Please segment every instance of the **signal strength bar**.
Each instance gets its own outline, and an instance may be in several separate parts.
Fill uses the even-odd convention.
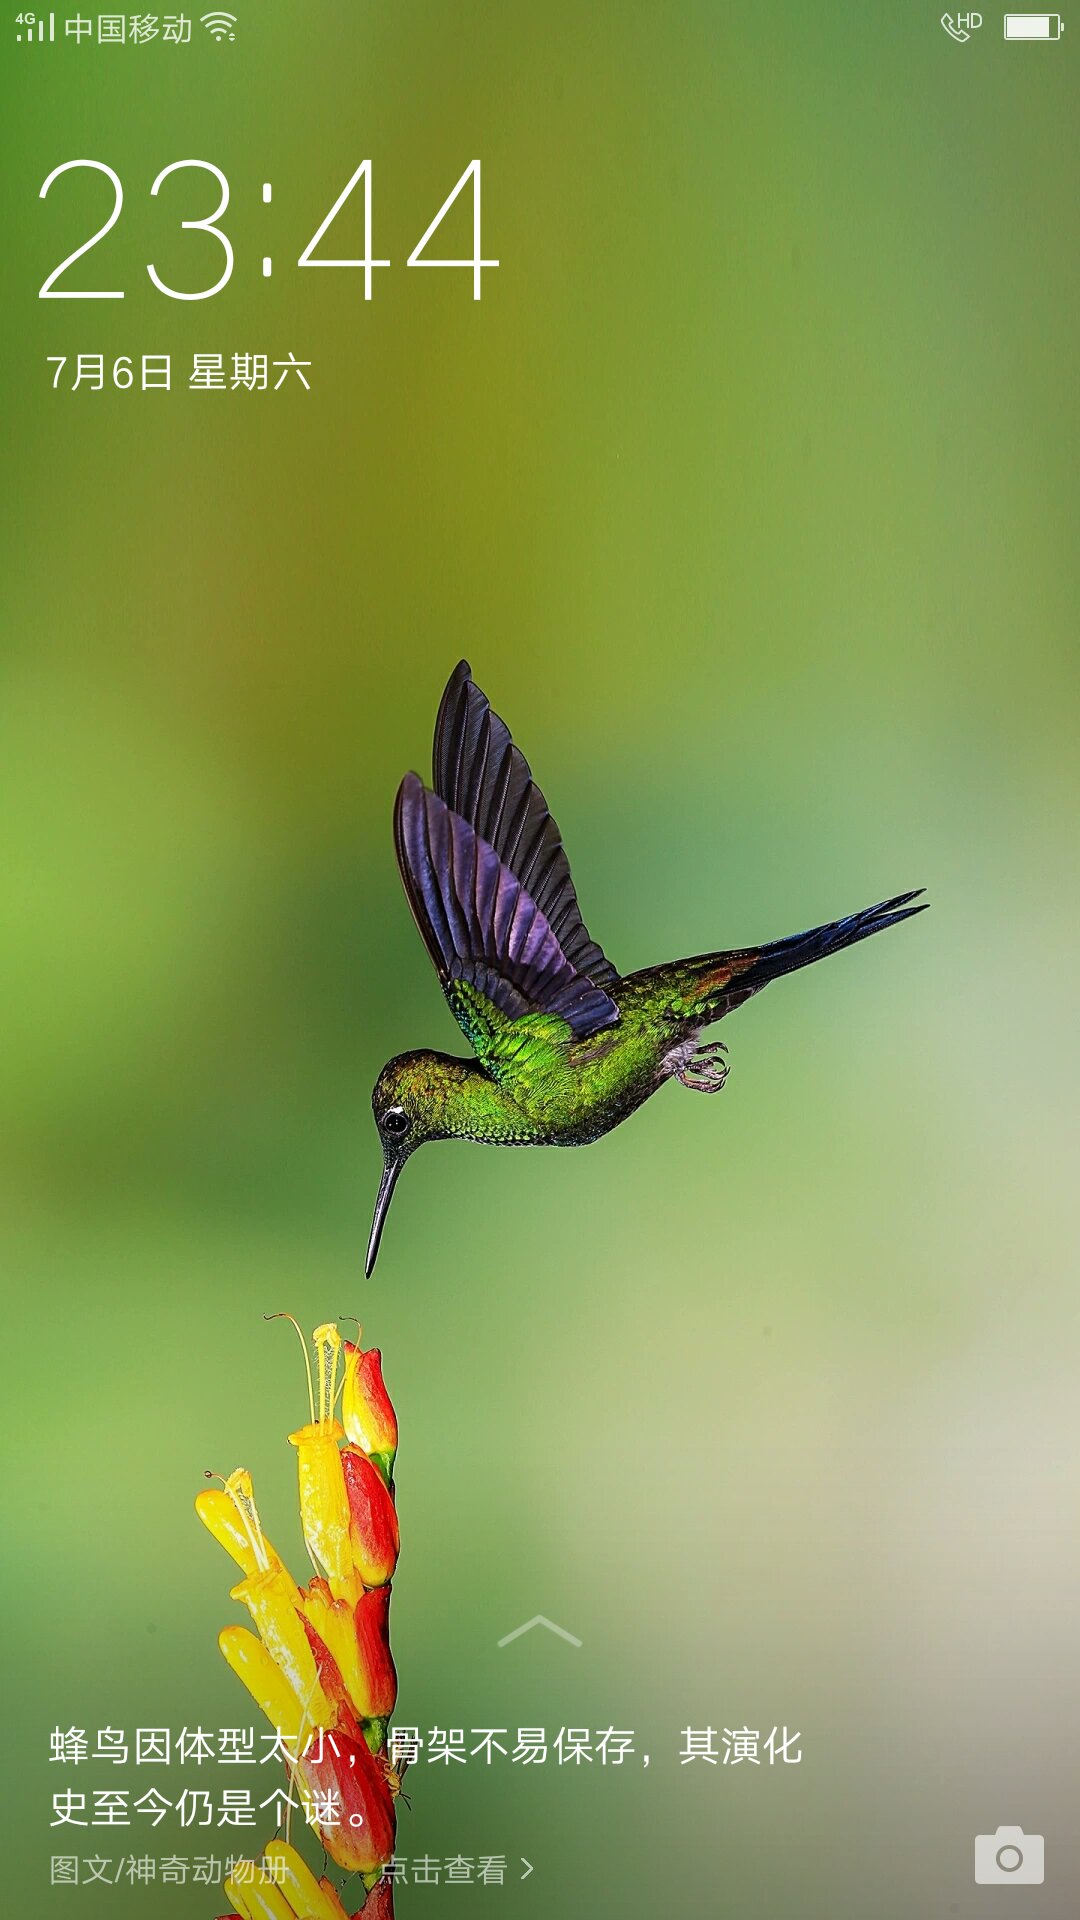
[[[51,12],[48,18],[48,31],[46,35],[46,23],[44,17],[36,17],[30,14],[21,15],[22,30],[17,33],[17,42],[25,41],[29,44],[42,43],[47,39],[55,42],[55,15]]]

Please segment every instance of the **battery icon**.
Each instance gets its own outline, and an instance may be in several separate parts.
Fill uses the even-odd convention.
[[[1004,36],[1006,40],[1048,41],[1059,40],[1063,30],[1062,17],[1056,13],[1007,13],[1004,17]]]

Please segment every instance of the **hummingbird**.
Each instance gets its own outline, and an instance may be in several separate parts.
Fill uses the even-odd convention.
[[[425,1142],[449,1138],[518,1146],[590,1144],[615,1128],[671,1078],[699,1093],[719,1093],[728,1077],[725,1044],[701,1035],[772,981],[922,912],[917,888],[852,915],[764,945],[714,952],[621,975],[585,928],[559,829],[521,751],[462,660],[447,683],[436,719],[431,788],[410,771],[398,788],[394,812],[395,851],[408,902],[451,1009],[473,1052],[469,1058],[422,1049],[396,1055],[380,1072],[371,1099],[384,1159],[367,1253],[366,1275],[373,1271],[392,1194],[405,1162]]]

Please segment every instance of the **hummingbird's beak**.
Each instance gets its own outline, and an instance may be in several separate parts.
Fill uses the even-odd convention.
[[[386,1157],[376,1200],[366,1260],[365,1277],[370,1278],[377,1258],[383,1228],[396,1182],[404,1162],[403,1158],[392,1158]]]

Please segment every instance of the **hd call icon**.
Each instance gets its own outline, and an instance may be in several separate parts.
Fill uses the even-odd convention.
[[[945,13],[941,19],[941,25],[952,38],[959,42],[969,41],[972,32],[978,30],[983,23],[983,16],[978,11],[954,16]]]

